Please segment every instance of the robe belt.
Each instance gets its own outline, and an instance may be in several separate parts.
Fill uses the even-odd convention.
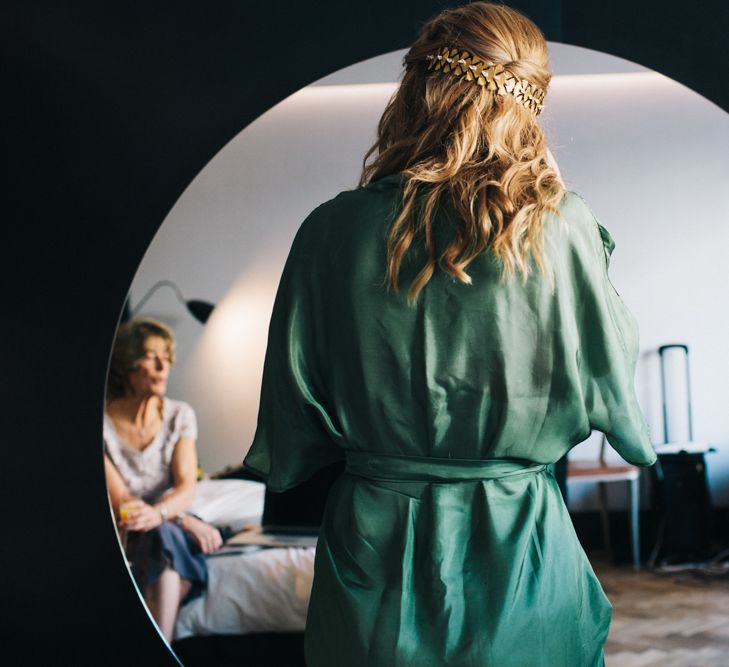
[[[520,459],[488,459],[484,460],[386,455],[360,451],[346,451],[346,472],[374,480],[393,481],[426,481],[441,482],[498,479],[518,475],[538,473],[551,468],[551,464],[538,463]]]

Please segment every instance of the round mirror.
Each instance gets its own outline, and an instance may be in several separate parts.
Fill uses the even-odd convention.
[[[175,330],[177,361],[170,373],[167,395],[193,406],[198,423],[197,452],[205,478],[238,468],[254,435],[269,318],[278,282],[294,233],[310,211],[343,190],[356,188],[364,154],[374,140],[377,122],[398,81],[404,50],[388,53],[337,71],[290,96],[240,132],[203,169],[174,205],[147,251],[130,288],[130,309],[137,315],[161,320]],[[617,243],[610,265],[611,280],[639,323],[641,354],[635,385],[655,444],[666,440],[657,348],[677,341],[690,347],[693,439],[713,444],[718,451],[707,461],[713,499],[720,505],[729,502],[728,460],[723,406],[729,402],[723,371],[729,364],[729,350],[725,345],[729,317],[721,307],[729,274],[723,255],[729,243],[729,204],[720,195],[729,179],[729,115],[681,84],[631,62],[583,48],[551,42],[553,77],[541,120],[567,188],[583,195]],[[244,635],[253,633],[302,630],[313,565],[306,548],[293,558],[259,563],[247,571],[245,554],[209,558],[210,583],[207,593],[182,606],[174,632],[177,639],[206,634]],[[208,520],[236,528],[261,519],[264,492],[251,480],[239,488],[217,491],[209,484],[199,506],[232,503],[233,509],[209,510]],[[689,428],[682,419],[687,389],[672,385],[668,397],[674,435]],[[594,511],[597,500],[594,484],[570,489],[570,510],[575,513]],[[190,313],[186,302],[198,300],[216,305],[204,325]],[[596,435],[573,450],[573,457],[598,457],[599,439]],[[614,507],[628,508],[628,494],[614,493]]]

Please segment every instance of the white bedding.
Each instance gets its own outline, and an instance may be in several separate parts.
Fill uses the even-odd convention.
[[[189,510],[205,521],[218,527],[228,526],[235,532],[239,532],[246,524],[256,524],[260,523],[263,511],[265,488],[263,483],[254,481],[233,479],[203,480],[196,483],[196,491],[194,500]]]
[[[188,603],[180,610],[175,630],[175,640],[195,635],[222,634],[244,634],[258,632],[303,631],[313,577],[314,548],[287,547],[283,548],[265,548],[249,553],[213,557],[208,559],[209,585],[204,595]]]
[[[313,576],[314,547],[263,548],[247,547],[245,553],[226,553],[225,547],[207,560],[209,580],[206,592],[180,609],[173,639],[182,639],[195,635],[224,634],[245,634],[259,632],[303,632]],[[203,480],[197,484],[195,501],[189,510],[217,527],[229,526],[236,532],[246,525],[259,524],[262,516],[265,486],[258,481],[233,480]]]

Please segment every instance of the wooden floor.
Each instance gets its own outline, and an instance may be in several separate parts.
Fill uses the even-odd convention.
[[[727,667],[729,663],[729,572],[689,571],[657,574],[645,569],[636,574],[629,566],[616,567],[608,565],[597,555],[591,554],[593,567],[614,607],[613,619],[606,649],[606,667]]]

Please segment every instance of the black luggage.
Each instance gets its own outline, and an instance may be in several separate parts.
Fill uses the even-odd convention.
[[[659,347],[664,434],[664,443],[655,445],[659,460],[652,469],[652,504],[658,519],[656,542],[649,560],[649,566],[662,566],[704,561],[709,558],[711,526],[711,503],[706,472],[705,453],[712,450],[707,445],[693,441],[689,368],[689,350],[686,344],[672,344]],[[666,367],[666,352],[673,349],[682,350],[685,361],[688,426],[688,440],[673,438],[669,428],[669,414],[667,406]]]

